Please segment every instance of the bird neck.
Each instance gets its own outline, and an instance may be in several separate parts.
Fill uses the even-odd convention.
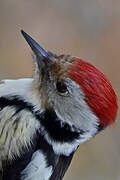
[[[80,138],[80,134],[82,134],[84,133],[83,130],[81,130],[77,131],[75,127],[71,125],[66,122],[64,122],[58,117],[53,109],[48,109],[43,112],[39,114],[39,113],[40,112],[36,113],[36,118],[39,119],[41,128],[40,129],[41,134],[43,134],[44,138],[52,147],[55,153],[59,155],[62,154],[66,156],[68,156],[73,152],[76,150],[79,145],[78,139]]]

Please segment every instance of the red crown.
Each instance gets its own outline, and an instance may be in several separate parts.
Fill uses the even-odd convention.
[[[93,112],[96,114],[100,121],[100,124],[105,127],[115,122],[115,120],[117,112],[118,107],[116,94],[115,93],[110,82],[109,81],[105,76],[103,73],[102,73],[95,67],[89,63],[77,58],[74,60],[76,60],[74,64],[72,65],[70,69],[71,69],[68,73],[69,77],[73,80],[78,84],[79,84],[81,88],[85,94],[86,98],[85,99],[87,103]]]

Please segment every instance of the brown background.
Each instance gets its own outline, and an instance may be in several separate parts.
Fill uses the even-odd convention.
[[[111,82],[119,98],[120,84],[120,0],[111,1],[113,0],[44,0],[0,0],[0,79],[31,77],[33,69],[31,54],[31,51],[21,35],[19,30],[22,28],[36,39],[37,39],[40,44],[47,49],[59,54],[64,53],[72,54],[74,56],[78,56],[90,62],[95,65],[105,73]],[[120,180],[120,131],[119,114],[118,116],[116,126],[109,128],[90,141],[80,146],[64,179],[69,180]]]

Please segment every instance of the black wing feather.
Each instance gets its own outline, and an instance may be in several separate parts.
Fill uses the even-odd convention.
[[[51,180],[62,180],[62,179],[65,174],[65,173],[67,170],[70,164],[74,154],[73,152],[71,155],[67,157],[67,156],[62,155],[59,157],[59,161],[56,166],[50,179]]]

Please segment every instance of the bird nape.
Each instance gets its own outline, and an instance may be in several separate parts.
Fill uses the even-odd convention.
[[[87,141],[93,137],[108,126],[115,122],[118,107],[115,93],[108,79],[95,67],[89,63],[78,58],[67,55],[61,55],[59,56],[44,49],[33,39],[26,33],[22,30],[21,32],[27,42],[31,48],[34,54],[35,70],[33,78],[20,79],[16,80],[4,80],[0,82],[0,168],[3,180],[61,180],[69,166],[73,156],[79,145]]]

